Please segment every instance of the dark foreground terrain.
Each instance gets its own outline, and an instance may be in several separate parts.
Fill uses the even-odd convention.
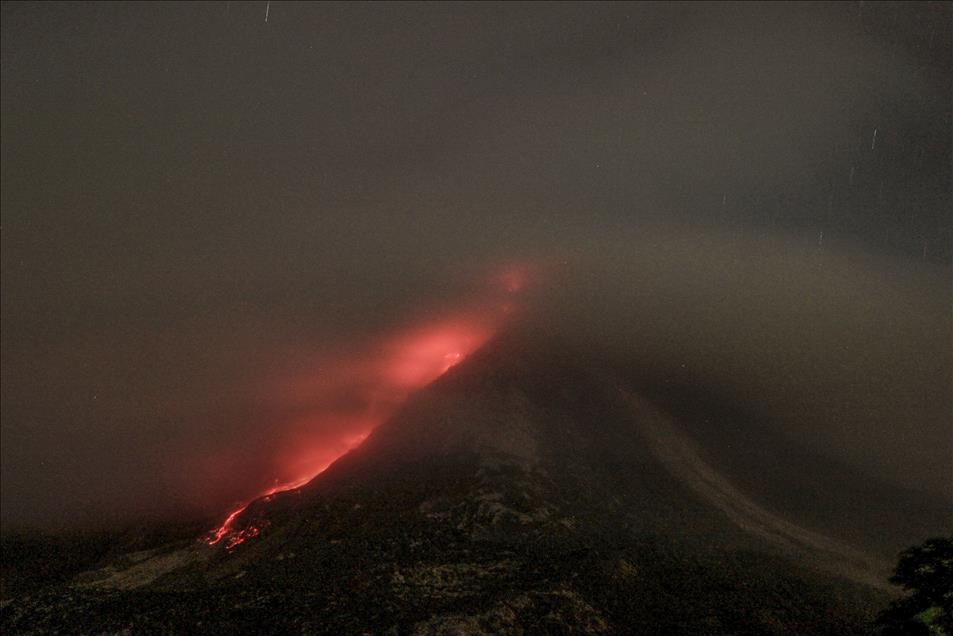
[[[226,539],[211,547],[189,529],[183,538],[103,539],[75,547],[5,540],[2,626],[4,633],[307,633],[468,634],[472,633],[871,634],[875,616],[898,592],[886,583],[896,551],[944,529],[944,504],[899,490],[792,446],[706,399],[656,387],[625,384],[605,368],[595,373],[579,354],[527,339],[504,338],[485,348],[412,399],[398,415],[306,487],[253,503],[236,521]],[[728,442],[713,428],[734,421]],[[228,550],[224,544],[244,531],[250,537]],[[756,454],[739,450],[745,443],[758,445]]]

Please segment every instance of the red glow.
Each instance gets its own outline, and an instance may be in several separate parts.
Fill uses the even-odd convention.
[[[509,314],[515,307],[514,295],[535,278],[535,270],[526,264],[505,268],[494,280],[493,297],[440,320],[430,320],[414,328],[393,333],[374,344],[334,356],[320,356],[309,373],[298,371],[270,389],[265,397],[280,407],[299,414],[281,427],[283,446],[279,444],[274,460],[274,483],[232,510],[221,525],[203,538],[211,547],[222,543],[229,552],[248,539],[259,535],[267,521],[243,522],[242,515],[253,502],[302,488],[348,451],[358,446],[395,411],[408,394],[431,383],[485,343],[498,328],[505,314]]]
[[[499,283],[506,292],[510,294],[515,294],[520,292],[538,282],[543,272],[543,267],[541,263],[535,262],[521,262],[510,264],[499,271],[498,278]]]
[[[522,269],[514,268],[504,272],[501,277],[506,290],[511,293],[519,292],[523,287],[525,283],[525,273]]]
[[[327,469],[334,460],[330,460],[321,465],[312,465],[309,472],[294,480],[277,484],[260,493],[250,501],[243,504],[231,512],[220,527],[208,534],[205,540],[208,545],[213,546],[217,544],[227,537],[225,544],[226,549],[230,551],[246,540],[260,534],[261,528],[254,525],[248,525],[237,531],[234,527],[235,522],[252,502],[263,499],[267,500],[274,495],[299,489]],[[347,447],[339,456],[360,445],[369,435],[369,432],[350,437],[346,441]]]
[[[373,396],[367,412],[357,415],[331,416],[319,412],[320,423],[328,427],[328,418],[338,419],[329,428],[345,431],[360,427],[360,432],[348,434],[315,447],[304,440],[294,440],[282,461],[282,471],[293,476],[277,483],[231,511],[219,527],[206,536],[205,541],[209,546],[223,543],[228,551],[262,532],[260,527],[249,525],[239,528],[236,522],[253,501],[300,488],[322,473],[342,455],[361,444],[375,427],[386,419],[407,393],[429,384],[489,339],[493,332],[490,319],[483,324],[453,320],[427,326],[390,339],[377,360],[351,359],[333,365],[335,373],[326,374],[333,380],[298,379],[292,393],[296,394],[309,385],[317,396],[339,394],[354,386],[369,388]],[[316,428],[306,419],[299,427],[305,431]]]
[[[434,380],[460,361],[469,353],[484,343],[490,336],[490,328],[469,324],[447,323],[424,329],[398,338],[391,342],[386,353],[381,362],[385,383],[411,390],[425,385]]]

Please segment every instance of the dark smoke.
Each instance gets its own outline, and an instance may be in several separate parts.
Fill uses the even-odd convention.
[[[951,467],[951,143],[953,54],[949,3],[314,5],[273,2],[267,24],[256,4],[4,4],[2,10],[2,456],[3,527],[100,525],[144,517],[214,516],[277,478],[276,463],[317,408],[329,416],[303,431],[317,444],[339,440],[338,418],[364,412],[371,398],[361,381],[320,388],[322,405],[286,399],[276,385],[385,350],[390,338],[447,316],[496,299],[498,272],[512,263],[541,264],[536,328],[586,346],[650,384],[689,385],[715,392],[794,440],[901,483],[949,495]]]

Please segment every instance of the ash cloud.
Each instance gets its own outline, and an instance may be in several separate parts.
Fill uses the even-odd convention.
[[[390,337],[497,294],[488,282],[506,263],[564,263],[541,286],[535,319],[558,337],[591,345],[634,373],[709,387],[761,416],[792,438],[894,480],[938,492],[949,486],[951,222],[951,10],[949,4],[426,5],[422,6],[274,5],[266,25],[252,5],[77,5],[7,4],[2,8],[2,483],[3,527],[99,525],[141,517],[216,514],[272,478],[275,459],[297,434],[301,404],[276,398],[275,379],[306,376],[314,367],[356,351],[362,360]],[[362,410],[367,397],[359,381],[325,397],[333,416]],[[338,431],[331,423],[314,437],[332,439]]]

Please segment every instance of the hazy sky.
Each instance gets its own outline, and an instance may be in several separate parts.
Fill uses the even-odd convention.
[[[951,213],[952,12],[950,3],[715,4],[302,4],[272,3],[2,4],[2,516],[5,525],[93,523],[143,514],[215,512],[272,478],[274,456],[300,432],[301,407],[273,388],[347,359],[367,360],[422,323],[495,299],[492,281],[508,263],[565,262],[577,268],[552,306],[579,330],[593,316],[591,290],[626,289],[628,301],[604,306],[602,327],[642,317],[645,329],[609,344],[651,352],[661,360],[690,359],[702,343],[725,338],[724,354],[698,349],[699,378],[745,399],[801,373],[804,396],[828,379],[827,405],[803,418],[788,399],[765,400],[764,411],[802,439],[848,451],[868,408],[877,431],[927,429],[916,444],[932,447],[933,483],[950,450],[941,440],[949,420]],[[890,435],[880,433],[854,449],[852,458],[900,474]],[[361,408],[370,391],[323,386],[318,393],[345,412]],[[767,349],[740,340],[739,326],[753,322]],[[865,353],[863,361],[843,357],[844,330]],[[765,366],[756,351],[778,351],[780,363]],[[337,428],[325,421],[312,432],[321,441]],[[883,407],[864,407],[866,395],[882,395]],[[794,354],[808,341],[814,357]]]

